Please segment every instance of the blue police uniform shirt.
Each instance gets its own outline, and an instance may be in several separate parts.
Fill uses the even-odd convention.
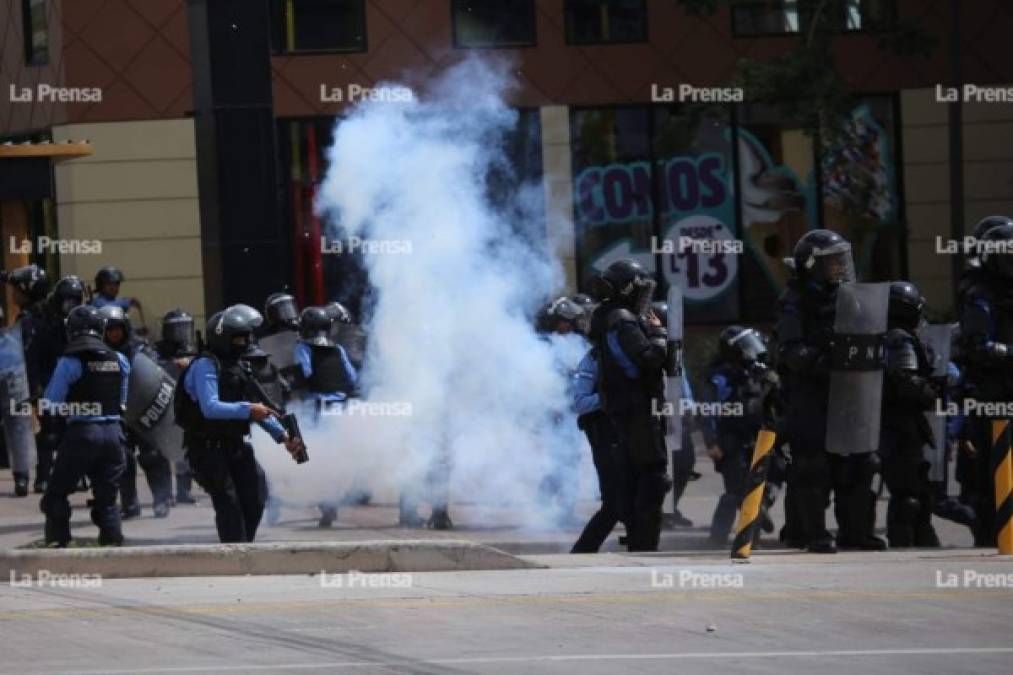
[[[304,377],[308,379],[313,375],[312,360],[312,350],[309,344],[299,341],[294,348],[296,361],[300,366]],[[353,365],[350,361],[344,348],[340,344],[336,346],[349,382],[354,386],[357,382],[357,372]],[[327,402],[341,402],[347,400],[348,396],[345,392],[308,392],[311,399]]]
[[[219,386],[217,372],[211,360],[206,357],[199,357],[192,364],[183,381],[184,389],[199,405],[204,418],[215,420],[250,420],[250,403],[245,401],[227,402],[219,400]],[[286,432],[276,417],[270,417],[257,424],[262,428],[277,442],[283,442]]]
[[[601,410],[601,398],[596,389],[598,366],[593,350],[589,350],[581,360],[572,377],[572,394],[574,410],[578,416]]]
[[[127,297],[108,298],[100,293],[93,297],[90,304],[95,307],[100,309],[107,306],[117,306],[124,310],[125,312],[128,311],[131,305],[131,298]]]
[[[44,398],[53,403],[65,403],[70,387],[83,377],[83,368],[81,360],[75,356],[69,355],[60,357],[53,374],[44,392]],[[129,360],[122,354],[117,352],[116,355],[121,367],[121,384],[120,405],[125,406],[127,401],[128,383],[130,368]],[[121,415],[73,415],[68,417],[68,423],[101,422],[113,422],[121,420]]]

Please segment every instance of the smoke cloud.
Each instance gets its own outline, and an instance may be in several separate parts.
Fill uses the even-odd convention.
[[[343,241],[354,237],[376,248],[363,256],[371,287],[367,360],[360,374],[363,397],[339,414],[324,416],[314,428],[310,414],[301,414],[312,461],[303,467],[294,466],[284,452],[260,438],[258,456],[267,468],[273,491],[289,503],[312,503],[367,486],[377,499],[394,500],[406,485],[424,490],[433,467],[450,460],[450,504],[465,502],[512,506],[519,525],[545,525],[558,514],[538,497],[543,478],[557,470],[570,490],[589,477],[589,453],[569,409],[568,376],[588,347],[581,336],[539,338],[530,320],[539,304],[564,285],[560,265],[551,257],[539,220],[541,184],[522,186],[505,210],[491,205],[486,179],[493,173],[511,171],[503,151],[504,136],[515,127],[519,115],[503,102],[512,85],[508,64],[472,59],[453,67],[409,102],[363,102],[337,124],[317,207],[329,223],[329,236]]]

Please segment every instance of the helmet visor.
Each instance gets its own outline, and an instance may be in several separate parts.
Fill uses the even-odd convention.
[[[830,247],[823,249],[819,249],[813,252],[814,266],[812,273],[817,280],[829,285],[839,285],[845,283],[851,283],[857,281],[850,243],[842,242]]]
[[[164,341],[179,345],[188,345],[192,343],[193,339],[194,326],[192,321],[181,321],[169,322],[163,325],[162,337]]]
[[[762,337],[758,332],[752,329],[746,329],[731,339],[731,343],[736,349],[741,356],[742,360],[747,363],[760,362],[765,362],[767,357],[767,349]]]

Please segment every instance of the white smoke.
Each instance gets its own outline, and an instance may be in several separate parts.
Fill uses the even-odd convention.
[[[383,499],[395,499],[404,485],[421,485],[428,470],[441,456],[451,457],[450,502],[521,505],[525,523],[544,522],[550,513],[538,508],[537,491],[543,477],[555,467],[574,490],[580,478],[576,464],[582,462],[586,482],[589,453],[569,409],[568,376],[588,347],[580,336],[538,338],[530,318],[539,304],[562,287],[561,269],[541,244],[531,245],[533,224],[524,215],[542,209],[540,201],[530,198],[542,185],[524,187],[510,206],[511,221],[488,203],[486,179],[491,169],[507,169],[500,142],[519,117],[503,100],[512,85],[507,65],[474,59],[457,65],[427,87],[427,94],[408,103],[373,102],[360,105],[336,126],[333,146],[328,151],[329,169],[320,191],[318,209],[342,231],[330,230],[333,236],[356,237],[385,246],[396,242],[400,252],[365,255],[373,302],[368,322],[368,360],[360,374],[365,401],[341,415],[326,416],[314,430],[308,414],[301,415],[311,455],[311,463],[298,468],[276,447],[260,447],[258,454],[268,470],[273,492],[289,502],[313,503],[364,484]]]

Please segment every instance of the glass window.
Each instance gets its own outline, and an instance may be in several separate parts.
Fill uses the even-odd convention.
[[[584,280],[602,271],[613,261],[626,257],[635,257],[650,271],[655,271],[655,256],[650,253],[652,237],[656,236],[652,200],[652,177],[650,162],[649,108],[643,106],[589,109],[575,109],[571,111],[571,146],[574,181],[574,205],[578,279]]]
[[[455,46],[466,48],[505,47],[526,47],[535,45],[535,14],[533,0],[452,0],[452,14]]]
[[[904,273],[901,257],[904,239],[899,213],[900,205],[896,168],[895,116],[892,98],[877,97],[861,100],[843,122],[838,137],[826,140],[822,145],[820,166],[821,176],[820,180],[824,226],[839,232],[853,242],[856,267],[860,279],[866,281],[884,281],[900,278]]]
[[[48,63],[49,34],[48,27],[47,5],[46,0],[22,0],[22,9],[26,62],[28,66],[44,65]]]
[[[744,252],[739,243],[735,194],[729,108],[722,106],[702,107],[653,107],[652,140],[660,235],[652,249],[657,253],[665,287],[675,285],[681,289],[685,304],[686,321],[692,323],[733,321],[740,315],[739,273]]]
[[[887,29],[896,22],[896,0],[833,0],[824,3],[817,0],[781,0],[777,1],[753,1],[737,3],[732,9],[733,34],[738,37],[799,33],[808,30],[812,23],[814,12],[819,8],[821,20],[829,30],[848,32]]]
[[[566,35],[568,44],[628,43],[647,41],[646,0],[566,0],[565,6]]]
[[[283,52],[322,51],[361,52],[367,50],[365,7],[364,0],[276,0],[272,3],[273,37],[276,48]]]

